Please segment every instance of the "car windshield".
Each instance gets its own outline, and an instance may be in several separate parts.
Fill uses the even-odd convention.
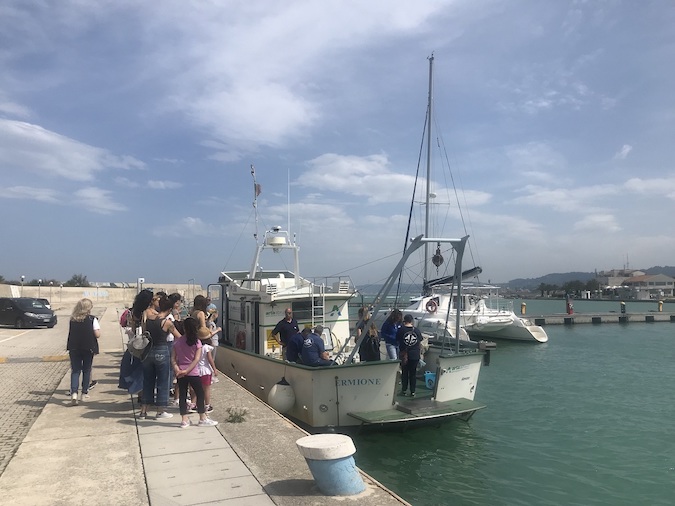
[[[19,307],[23,310],[42,309],[47,309],[44,304],[44,303],[37,299],[18,299],[17,303]]]

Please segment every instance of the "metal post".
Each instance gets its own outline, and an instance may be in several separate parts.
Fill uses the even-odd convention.
[[[21,275],[21,297],[23,297],[23,289],[25,277],[24,275]]]
[[[38,279],[38,298],[40,298],[41,294],[41,287],[42,279]]]

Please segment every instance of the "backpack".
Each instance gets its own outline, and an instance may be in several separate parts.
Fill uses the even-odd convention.
[[[132,356],[143,360],[147,354],[151,346],[152,340],[150,333],[147,331],[141,333],[137,333],[132,336],[127,343],[127,349]]]
[[[119,322],[122,328],[123,327],[130,327],[131,325],[130,319],[131,313],[130,309],[128,308],[121,314]]]

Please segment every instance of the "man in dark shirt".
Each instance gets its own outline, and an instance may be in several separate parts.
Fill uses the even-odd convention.
[[[286,348],[291,337],[295,334],[299,332],[298,322],[293,317],[293,313],[291,308],[286,308],[285,313],[285,318],[279,321],[273,330],[271,334],[282,347],[282,356],[286,359]]]
[[[328,366],[332,364],[332,361],[328,359],[328,352],[326,352],[324,342],[320,336],[323,331],[323,327],[319,325],[315,329],[314,333],[307,334],[304,340],[301,354],[303,364],[310,366]]]
[[[306,336],[311,333],[311,329],[305,328],[300,332],[302,333],[297,333],[292,336],[289,341],[286,350],[286,360],[290,362],[302,363],[301,356],[300,356],[303,346],[303,342]]]
[[[403,324],[397,331],[397,339],[399,346],[402,370],[402,392],[399,394],[405,396],[409,383],[410,385],[411,396],[415,397],[416,383],[416,372],[421,353],[421,345],[423,338],[420,331],[413,325],[413,318],[411,314],[406,314],[403,320]]]

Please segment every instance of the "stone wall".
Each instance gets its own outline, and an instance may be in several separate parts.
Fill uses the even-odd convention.
[[[137,292],[137,287],[123,288],[101,287],[92,287],[22,286],[0,284],[0,297],[36,297],[49,299],[53,309],[72,308],[80,298],[90,298],[94,304],[111,305],[122,307],[130,307]],[[206,290],[199,285],[190,285],[166,284],[164,285],[144,285],[143,288],[148,288],[154,291],[164,291],[168,293],[179,293],[188,300],[192,300],[197,294],[206,295]]]

